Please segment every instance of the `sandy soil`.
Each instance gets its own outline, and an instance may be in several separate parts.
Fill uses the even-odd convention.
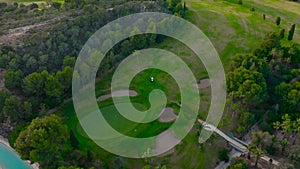
[[[127,96],[129,92],[129,96],[137,96],[137,92],[133,90],[128,90],[130,91],[126,90],[118,90],[120,91],[115,91],[111,94],[104,95],[99,97],[97,100],[98,101],[102,101],[112,97],[112,95],[116,96],[117,97]]]
[[[174,115],[174,110],[172,108],[168,107],[167,107],[165,108],[164,108],[160,114],[158,119],[159,119],[160,122],[169,122],[173,121],[177,119],[177,115],[175,113]]]
[[[3,144],[8,147],[11,148],[9,144],[7,139],[0,135],[0,143]]]

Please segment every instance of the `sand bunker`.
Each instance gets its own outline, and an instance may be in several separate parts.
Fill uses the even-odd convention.
[[[159,119],[160,122],[169,122],[173,121],[177,119],[177,115],[175,113],[174,115],[174,110],[172,108],[168,107],[167,107],[165,108],[164,108],[160,114],[158,119]]]
[[[102,101],[112,97],[112,94],[117,97],[128,96],[128,92],[129,94],[129,96],[137,96],[137,92],[133,90],[118,90],[120,91],[115,91],[111,94],[109,94],[101,96],[96,100],[101,101]]]

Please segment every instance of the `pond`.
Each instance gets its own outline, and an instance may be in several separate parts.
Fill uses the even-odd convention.
[[[18,155],[5,145],[0,143],[0,169],[1,169],[1,166],[4,169],[32,169],[31,166],[21,159]]]

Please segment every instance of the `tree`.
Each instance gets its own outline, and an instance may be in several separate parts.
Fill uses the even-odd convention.
[[[176,12],[174,11],[175,7],[179,4],[181,4],[181,0],[168,0],[170,9],[171,11]]]
[[[272,136],[268,133],[270,132],[257,131],[259,132],[253,132],[251,136],[251,143],[255,145],[257,147],[261,149],[265,149],[267,147],[271,145],[272,141]]]
[[[30,96],[35,96],[41,98],[45,95],[44,89],[45,87],[45,82],[49,74],[47,71],[44,71],[40,73],[35,72],[31,74],[30,74],[23,79],[23,91],[25,95]]]
[[[300,146],[298,145],[294,145],[290,147],[288,152],[289,156],[290,159],[296,163],[300,164]]]
[[[70,142],[72,147],[74,148],[78,148],[78,145],[79,143],[72,129],[70,132]]]
[[[300,102],[300,82],[291,83],[287,84],[288,83],[283,82],[275,88],[275,93],[279,99],[278,98],[279,102],[280,107],[279,107],[281,112],[291,112],[290,115],[292,112],[296,112]]]
[[[53,2],[52,5],[54,8],[59,9],[60,9],[61,5],[61,3],[57,2]]]
[[[33,115],[34,116],[33,112],[32,105],[30,102],[26,101],[23,103],[24,111],[24,119],[29,120],[27,119],[32,119]]]
[[[294,23],[289,31],[288,38],[289,41],[293,40],[295,30],[296,26],[296,23],[295,25]]]
[[[230,164],[229,169],[249,169],[249,166],[246,160],[242,158],[238,157],[232,159],[231,160]]]
[[[229,160],[229,156],[228,155],[229,151],[227,149],[223,149],[221,150],[220,150],[218,155],[220,160],[223,161],[228,162]]]
[[[51,107],[53,107],[58,104],[62,102],[63,98],[62,96],[63,94],[63,88],[62,84],[61,84],[56,76],[50,75],[49,75],[46,80],[45,85],[45,92],[47,99],[46,97],[45,103]]]
[[[292,126],[293,130],[292,128],[294,135],[294,140],[292,144],[293,145],[295,145],[297,138],[297,137],[300,133],[300,124],[299,126],[300,122],[300,118],[299,118],[293,122],[293,128]]]
[[[258,104],[264,101],[266,98],[267,93],[266,92],[266,83],[264,78],[262,74],[254,70],[248,70],[243,67],[240,67],[228,73],[227,72],[226,79],[228,83],[227,84],[227,91],[229,95],[230,96],[235,100],[241,100],[242,103],[250,105],[253,104]]]
[[[269,32],[265,37],[263,42],[259,48],[254,51],[254,55],[259,57],[260,58],[267,58],[268,63],[272,58],[270,56],[270,51],[274,48],[279,48],[280,46],[280,42],[281,38],[279,33],[277,32]]]
[[[244,54],[240,55],[237,55],[232,58],[231,65],[232,70],[236,69],[240,67],[243,67],[248,70],[254,70],[259,72],[263,74],[265,78],[266,77],[267,77],[269,73],[269,70],[268,65],[265,59],[259,58],[258,57],[251,54]]]
[[[287,145],[288,145],[288,141],[285,137],[283,140],[281,140],[280,144],[282,148],[281,151],[282,156],[284,152]]]
[[[70,167],[58,167],[58,169],[83,169],[83,168],[72,166],[68,166]]]
[[[76,62],[76,58],[75,57],[67,56],[63,59],[63,67],[68,67],[66,66],[74,67]]]
[[[1,112],[4,106],[5,100],[11,95],[8,91],[4,90],[0,90],[0,112]]]
[[[280,31],[280,35],[281,39],[283,39],[285,35],[285,29],[281,29]]]
[[[68,141],[69,137],[66,125],[64,125],[61,119],[57,115],[51,114],[53,115],[43,117],[43,119],[39,118],[34,119],[24,131],[22,131],[16,141],[15,146],[16,151],[20,154],[23,159],[28,159],[34,162],[38,162],[42,167],[46,167],[51,169],[53,168],[57,168],[62,161],[63,161],[65,156],[68,151],[69,143]]]
[[[58,80],[61,85],[63,91],[63,95],[64,94],[68,97],[72,96],[71,95],[71,90],[70,90],[72,86],[73,69],[73,68],[69,66],[65,66],[62,71],[58,71],[55,76],[56,80],[57,78]]]
[[[273,123],[273,127],[277,130],[282,130],[282,131],[284,134],[283,138],[284,137],[285,139],[287,134],[292,132],[292,130],[293,124],[289,115],[287,114],[286,114],[282,116],[282,122],[280,122],[278,121]]]
[[[245,108],[246,109],[242,109],[239,107],[237,107],[238,115],[238,125],[237,132],[241,134],[243,134],[248,131],[248,130],[255,121],[254,116],[255,115],[251,113],[250,114],[249,109]]]
[[[29,8],[30,10],[38,8],[38,4],[34,3],[33,3],[29,5]]]
[[[276,25],[279,26],[281,22],[281,18],[279,17],[277,17],[276,20]]]
[[[22,72],[19,70],[15,71],[7,71],[5,75],[5,84],[6,88],[11,89],[15,89],[21,86],[22,76]]]
[[[17,122],[15,121],[22,120],[24,117],[24,112],[23,112],[21,103],[19,99],[15,96],[10,96],[10,97],[6,99],[4,104],[3,111],[7,115],[9,116],[12,122]]]
[[[7,7],[7,3],[5,2],[1,2],[0,5],[0,9],[3,8]]]
[[[6,119],[6,115],[4,114],[2,110],[5,104],[4,104],[6,99],[9,97],[10,97],[10,93],[8,91],[4,90],[0,90],[0,123],[4,121]]]
[[[89,150],[87,150],[87,160],[90,162],[92,162],[94,158],[93,153]]]
[[[257,168],[258,161],[259,159],[264,153],[262,150],[256,147],[253,147],[251,150],[251,151],[255,156],[255,165]]]

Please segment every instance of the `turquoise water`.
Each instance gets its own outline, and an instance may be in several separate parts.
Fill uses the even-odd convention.
[[[20,159],[20,158],[16,153],[12,151],[7,147],[4,145],[0,143],[0,166],[5,169],[33,169],[27,163]]]

